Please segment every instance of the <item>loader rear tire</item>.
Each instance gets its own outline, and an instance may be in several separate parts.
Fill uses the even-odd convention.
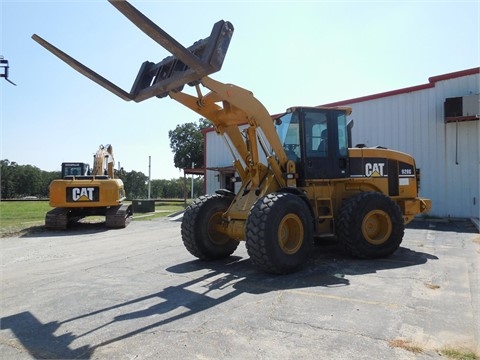
[[[299,196],[288,193],[271,193],[262,198],[258,199],[250,211],[245,225],[247,251],[254,265],[261,270],[270,273],[283,274],[293,272],[306,261],[311,252],[313,241],[313,223],[311,214],[306,203]]]
[[[359,258],[379,258],[388,256],[395,252],[401,244],[404,233],[404,224],[402,214],[398,205],[387,196],[381,193],[375,192],[365,192],[354,196],[346,200],[342,206],[338,217],[337,226],[338,239],[340,243],[349,254]]]
[[[228,257],[235,251],[239,243],[237,240],[229,238],[227,235],[220,233],[215,230],[215,226],[222,221],[222,215],[228,208],[231,202],[231,198],[228,198],[222,195],[206,195],[198,198],[187,208],[183,216],[181,227],[181,234],[184,245],[189,252],[196,257],[203,260],[214,260]]]

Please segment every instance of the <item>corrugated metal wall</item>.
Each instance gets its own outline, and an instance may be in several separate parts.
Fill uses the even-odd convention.
[[[226,147],[223,138],[213,131],[205,133],[206,144],[205,151],[205,164],[207,168],[230,166],[232,165],[232,156]],[[217,171],[207,170],[205,179],[206,194],[212,194],[222,187]]]
[[[479,217],[480,178],[480,147],[479,142],[480,134],[479,121],[473,121],[444,124],[444,102],[446,98],[463,96],[480,93],[480,76],[476,74],[435,82],[435,86],[416,91],[349,104],[354,109],[351,117],[354,121],[353,136],[353,144],[363,143],[369,146],[380,145],[408,153],[414,156],[422,175],[421,196],[432,199],[432,216],[469,217]]]

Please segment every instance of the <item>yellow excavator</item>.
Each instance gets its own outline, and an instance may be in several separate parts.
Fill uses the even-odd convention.
[[[154,97],[170,97],[209,120],[219,135],[224,136],[232,157],[240,187],[236,194],[225,189],[196,199],[185,211],[181,227],[181,236],[186,249],[197,258],[211,260],[228,257],[234,252],[240,241],[245,241],[248,253],[253,263],[261,270],[272,273],[290,273],[304,264],[311,253],[311,248],[315,237],[334,236],[348,253],[360,258],[373,258],[389,256],[399,247],[404,235],[404,226],[417,215],[428,212],[431,206],[430,200],[418,197],[420,174],[411,155],[384,148],[353,147],[351,143],[352,121],[347,121],[352,109],[344,107],[291,107],[285,113],[272,116],[251,92],[235,85],[222,83],[207,76],[221,69],[234,30],[231,23],[222,20],[215,24],[209,37],[201,40],[186,48],[126,1],[108,0],[111,4],[147,35],[173,54],[158,63],[147,61],[142,64],[130,92],[125,91],[36,35],[31,36],[34,40],[79,72],[124,100],[138,102]],[[187,84],[195,88],[194,96],[185,92],[182,88]]]
[[[94,163],[91,169],[88,163],[76,162],[62,162],[62,178],[53,180],[49,186],[50,206],[55,208],[46,213],[45,226],[49,229],[66,229],[70,224],[88,216],[105,216],[105,223],[108,228],[125,228],[129,223],[133,215],[131,205],[121,203],[125,198],[125,192],[123,182],[114,176],[114,161],[112,145],[101,145],[94,156]]]

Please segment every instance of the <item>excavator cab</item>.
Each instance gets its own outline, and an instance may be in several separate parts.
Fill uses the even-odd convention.
[[[76,162],[76,163],[69,162],[67,163],[62,163],[62,178],[64,179],[68,179],[74,177],[85,176],[90,174],[90,168],[89,164],[85,163]]]

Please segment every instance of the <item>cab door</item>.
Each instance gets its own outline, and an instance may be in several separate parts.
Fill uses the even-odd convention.
[[[304,179],[324,179],[343,178],[349,176],[348,169],[348,137],[346,117],[345,112],[340,110],[314,109],[305,109],[303,113],[302,129],[304,149],[302,169]]]

